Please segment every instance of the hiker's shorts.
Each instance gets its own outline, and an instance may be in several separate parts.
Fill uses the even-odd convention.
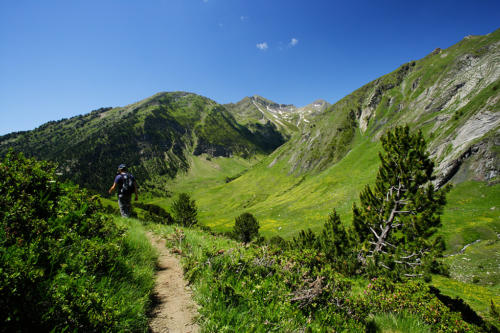
[[[123,195],[118,197],[118,203],[121,215],[123,217],[129,218],[131,214],[131,208],[132,210],[131,204],[131,200],[132,196],[130,195]]]

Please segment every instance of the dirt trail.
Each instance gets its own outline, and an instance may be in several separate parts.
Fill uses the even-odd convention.
[[[154,294],[156,304],[153,310],[150,325],[151,332],[188,333],[192,333],[199,332],[199,327],[194,323],[194,319],[197,313],[196,306],[192,299],[186,282],[183,277],[183,272],[178,258],[173,254],[171,254],[165,246],[165,240],[149,232],[147,235],[153,245],[159,251],[158,268],[155,285]]]

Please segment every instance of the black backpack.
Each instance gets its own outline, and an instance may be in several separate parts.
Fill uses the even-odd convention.
[[[134,179],[133,175],[129,173],[124,173],[126,174],[122,174],[122,180],[121,185],[120,194],[129,195],[133,193],[134,191]]]

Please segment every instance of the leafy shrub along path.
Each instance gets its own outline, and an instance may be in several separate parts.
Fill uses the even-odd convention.
[[[148,237],[153,245],[159,251],[158,266],[158,270],[156,274],[156,279],[154,293],[155,300],[157,303],[153,311],[150,326],[152,332],[198,332],[200,328],[193,322],[197,312],[195,303],[192,301],[190,293],[187,289],[187,282],[184,280],[182,268],[177,257],[168,251],[165,245],[165,240],[160,238],[152,233],[148,233]]]
[[[194,298],[199,306],[198,322],[204,332],[395,332],[498,332],[495,327],[469,317],[467,307],[459,300],[448,299],[420,280],[406,280],[397,282],[385,277],[367,279],[359,276],[353,278],[337,272],[330,262],[324,260],[325,255],[315,250],[299,248],[282,249],[267,245],[243,244],[220,235],[210,234],[201,230],[165,225],[150,225],[151,229],[166,239],[168,247],[180,255],[186,278],[193,287]]]
[[[102,213],[97,197],[68,183],[61,183],[54,172],[55,167],[46,162],[40,162],[12,152],[0,159],[0,332],[146,332],[148,323],[146,312],[154,282],[154,266],[156,257],[150,244],[133,220],[125,224],[122,219],[115,219]]]

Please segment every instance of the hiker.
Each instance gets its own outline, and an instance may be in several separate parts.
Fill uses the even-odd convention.
[[[130,217],[131,211],[131,201],[132,193],[135,193],[135,201],[138,201],[138,193],[136,183],[133,175],[127,172],[127,168],[125,164],[119,164],[117,174],[115,178],[112,186],[109,190],[109,194],[112,194],[114,190],[118,188],[117,195],[118,193],[118,202],[121,216],[126,218]]]

